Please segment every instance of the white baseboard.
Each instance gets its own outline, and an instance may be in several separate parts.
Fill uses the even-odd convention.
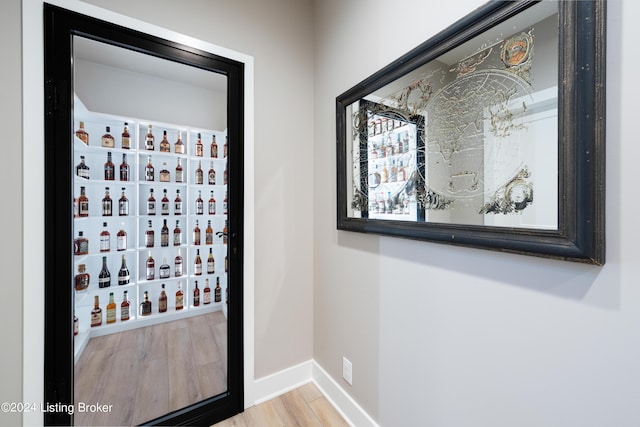
[[[310,382],[314,383],[347,422],[350,426],[361,427],[380,427],[360,405],[316,362],[313,359],[256,380],[255,379],[253,391],[256,405],[276,397]]]

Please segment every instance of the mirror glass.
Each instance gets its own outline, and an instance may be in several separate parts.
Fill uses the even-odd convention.
[[[385,220],[558,230],[558,2],[541,2],[462,43],[352,103],[346,107],[347,175],[347,217]]]
[[[73,36],[74,101],[74,184],[73,254],[74,341],[74,424],[79,425],[133,425],[143,423],[227,391],[227,189],[227,76],[77,36]],[[98,401],[107,411],[89,410]]]

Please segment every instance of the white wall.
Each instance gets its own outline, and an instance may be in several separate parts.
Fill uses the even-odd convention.
[[[495,252],[336,231],[335,220],[335,97],[480,5],[483,0],[463,0],[454,2],[400,0],[391,4],[382,0],[327,0],[314,2],[315,35],[315,111],[314,236],[314,357],[381,426],[638,426],[640,419],[636,404],[640,399],[640,290],[637,242],[640,232],[636,214],[640,208],[635,172],[640,152],[635,124],[639,92],[636,75],[640,60],[629,54],[640,41],[640,29],[635,22],[640,6],[632,0],[610,0],[608,13],[607,220],[607,263],[603,268]],[[341,380],[342,355],[353,362],[353,387]]]

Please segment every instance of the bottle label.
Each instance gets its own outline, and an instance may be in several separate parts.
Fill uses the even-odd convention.
[[[130,137],[128,136],[123,136],[122,139],[122,148],[125,149],[130,149]]]
[[[176,295],[176,309],[182,309],[183,307],[183,295]]]
[[[226,214],[228,213],[228,203],[225,199],[225,201],[223,201],[223,213]]]
[[[129,320],[130,316],[130,306],[128,305],[124,305],[122,306],[121,307],[121,321]]]
[[[104,147],[114,148],[114,139],[111,137],[103,136],[101,141],[101,145]]]
[[[212,144],[211,151],[211,157],[216,158],[218,157],[218,148],[217,144],[213,145]]]
[[[119,275],[118,277],[118,281],[119,285],[125,285],[129,283],[130,281],[130,275],[128,272],[127,274]]]
[[[194,295],[193,304],[195,306],[199,306],[200,302],[200,297],[199,292],[197,295],[194,291]]]
[[[156,211],[156,206],[154,201],[148,201],[147,204],[147,214],[150,215],[155,215]]]
[[[200,231],[194,231],[193,238],[195,246],[196,245],[200,245],[200,240],[201,236],[200,235]]]
[[[195,266],[195,270],[194,274],[197,275],[201,275],[202,273],[202,264],[200,263],[201,264],[196,263]]]
[[[98,281],[99,287],[100,288],[109,287],[110,285],[110,277],[99,277]]]
[[[127,249],[127,238],[126,234],[124,235],[118,235],[117,238],[117,251],[123,251]]]
[[[161,246],[163,247],[167,247],[169,244],[169,239],[168,232],[162,232],[161,235]]]
[[[196,214],[202,215],[203,213],[203,201],[197,201],[196,204]]]
[[[147,167],[145,170],[145,177],[146,181],[154,181],[154,172],[153,168]]]
[[[210,304],[211,301],[210,292],[204,292],[203,303],[204,304]]]
[[[201,170],[197,170],[196,173],[196,184],[203,184],[203,173]]]
[[[143,316],[151,314],[152,310],[152,306],[150,301],[145,301],[147,302],[143,302],[141,306],[141,313]]]
[[[100,251],[102,252],[106,252],[110,251],[110,240],[109,235],[101,235],[100,238]]]
[[[112,323],[116,322],[116,308],[107,310],[107,314],[106,319],[107,323]]]
[[[208,206],[208,208],[209,214],[214,215],[215,215],[216,211],[216,205],[215,201],[209,201]]]
[[[105,178],[105,180],[114,180],[115,173],[114,168],[114,167],[110,165],[111,166],[105,166],[104,172]]]
[[[215,266],[214,260],[213,259],[209,259],[207,263],[207,273],[210,274],[214,274]]]
[[[221,288],[217,287],[216,286],[215,291],[214,302],[221,302]]]
[[[176,182],[183,182],[183,171],[181,170],[176,170]]]
[[[160,277],[161,279],[170,277],[170,270],[169,266],[165,264],[166,265],[161,266],[159,270],[160,270]]]
[[[182,203],[181,201],[179,202],[175,202],[174,206],[175,214],[177,215],[181,215],[182,209]]]
[[[102,215],[105,216],[112,216],[112,201],[110,200],[103,200],[102,203]]]
[[[167,300],[165,299],[160,299],[159,302],[159,312],[166,312],[167,310]]]
[[[183,273],[182,268],[182,261],[180,260],[175,262],[175,276],[177,277],[182,276]]]
[[[181,246],[182,236],[181,232],[174,232],[173,237],[173,245],[176,246]]]
[[[129,171],[127,167],[125,167],[121,166],[120,171],[120,180],[123,181],[129,181]]]
[[[213,244],[213,234],[208,232],[207,234],[206,232],[206,237],[205,239],[206,245],[210,245]]]
[[[164,215],[169,215],[170,210],[169,206],[169,202],[164,202],[164,200],[161,204],[161,214]]]
[[[155,276],[155,271],[154,267],[147,267],[146,270],[146,279],[149,280],[153,280]]]
[[[100,326],[102,323],[102,315],[101,311],[97,312],[92,312],[91,315],[91,327]]]
[[[215,185],[215,172],[213,169],[209,171],[208,176],[208,183],[211,185]]]
[[[154,245],[154,236],[153,231],[146,233],[145,238],[146,247],[153,247]]]
[[[88,201],[83,201],[79,202],[79,215],[82,216],[88,216],[89,214],[89,205]]]
[[[77,171],[77,175],[82,178],[89,179],[89,169],[85,168],[79,168]]]
[[[129,214],[129,207],[128,200],[120,200],[119,203],[119,215],[122,216],[128,216]]]
[[[160,182],[170,182],[170,175],[169,171],[163,170],[160,173]]]

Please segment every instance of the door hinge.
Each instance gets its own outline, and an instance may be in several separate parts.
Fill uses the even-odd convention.
[[[45,113],[48,117],[53,116],[58,109],[58,96],[57,89],[52,80],[49,79],[45,81]]]

